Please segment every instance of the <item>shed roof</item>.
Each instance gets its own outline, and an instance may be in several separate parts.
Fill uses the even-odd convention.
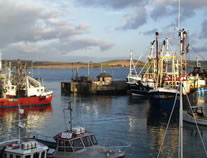
[[[105,72],[102,73],[97,76],[98,78],[103,77],[113,77],[111,75]]]

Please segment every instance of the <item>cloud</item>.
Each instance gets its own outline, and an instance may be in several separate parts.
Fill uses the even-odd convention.
[[[142,33],[145,35],[151,35],[156,33],[154,32],[158,32],[158,29],[151,29],[153,30],[149,30],[145,32]]]
[[[105,51],[113,47],[114,45],[113,43],[102,41],[104,40],[95,39],[91,38],[88,38],[84,39],[76,39],[65,41],[60,43],[56,43],[56,42],[52,44],[56,49],[64,54],[70,54],[70,52],[73,52],[79,50],[84,50],[91,49],[95,47],[100,49],[100,51]]]
[[[72,21],[62,15],[62,12],[58,12],[58,8],[56,8],[45,6],[43,2],[36,3],[31,1],[28,3],[22,1],[18,1],[10,0],[6,1],[0,0],[0,8],[1,6],[0,15],[0,45],[3,53],[3,57],[10,58],[10,57],[17,58],[30,59],[31,57],[39,59],[39,57],[50,60],[55,59],[59,60],[64,59],[64,56],[61,56],[63,51],[69,53],[80,50],[89,49],[98,49],[102,51],[108,50],[114,46],[113,42],[108,42],[97,38],[87,37],[90,31],[90,25],[87,23],[82,23],[76,24]],[[71,4],[65,4],[61,7],[69,7]],[[81,38],[82,34],[84,37]]]
[[[201,28],[200,38],[207,38],[207,20],[204,20],[202,24],[202,30]]]
[[[207,50],[207,43],[205,43],[205,44],[199,47],[194,48],[195,51],[198,52],[206,52]]]
[[[147,15],[146,10],[145,8],[136,8],[136,10],[134,14],[128,14],[122,17],[121,22],[122,20],[122,26],[117,27],[116,29],[119,30],[123,30],[136,29],[145,24],[147,20],[145,19],[147,19]]]
[[[59,42],[60,41],[55,41],[48,43],[44,44],[40,44],[25,42],[20,42],[9,45],[7,48],[2,50],[6,57],[9,58],[12,56],[14,58],[43,60],[64,61],[69,61],[70,59],[69,55],[73,55],[78,53],[79,55],[82,51],[84,53],[85,50],[89,50],[98,49],[102,52],[112,48],[114,45],[113,43],[107,42],[103,40],[92,38],[88,38],[84,39],[67,39],[63,41]],[[17,55],[14,55],[14,51],[15,53]]]
[[[195,0],[197,1],[193,0],[189,0],[187,1],[181,1],[181,6],[183,6],[187,8],[199,9],[200,8],[207,8],[207,1],[203,0]]]
[[[149,0],[76,0],[74,1],[76,5],[81,6],[98,7],[105,7],[115,9],[119,9],[132,8],[136,7],[140,6],[139,7],[143,6],[147,4]]]
[[[175,12],[174,8],[170,7],[172,6],[169,6],[162,4],[158,6],[157,6],[151,11],[150,16],[152,19],[157,20],[161,18],[162,17],[164,17],[169,16],[174,14]]]
[[[158,19],[166,17],[173,16],[173,15],[177,17],[178,11],[178,1],[176,0],[168,1],[170,0],[153,0],[151,4],[152,4],[153,8],[150,13],[150,17],[154,20],[156,21]],[[201,0],[196,1],[194,0],[190,0],[186,1],[181,1],[181,17],[182,21],[186,21],[185,20],[190,18],[194,16],[196,11],[202,9],[206,9],[207,7],[207,1]]]

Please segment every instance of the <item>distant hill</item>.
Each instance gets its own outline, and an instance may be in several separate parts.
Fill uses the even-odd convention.
[[[110,61],[101,62],[97,63],[93,63],[75,62],[43,62],[34,62],[33,67],[36,68],[49,68],[47,69],[56,68],[64,69],[71,68],[89,68],[87,67],[94,68],[124,68],[128,68],[129,66],[129,60],[112,60]],[[138,61],[134,61],[134,63],[138,63],[135,65],[138,67],[140,67],[144,65],[144,62]]]
[[[27,67],[31,68],[50,69],[62,69],[81,68],[89,68],[87,67],[94,68],[129,68],[129,60],[113,60],[101,62],[95,63],[73,62],[55,62],[43,61],[39,61],[23,60],[23,64],[24,62],[27,66]],[[146,63],[145,62],[134,60],[136,67],[144,67],[142,66]],[[193,67],[196,65],[196,61],[187,61],[189,67]],[[202,67],[207,67],[207,61],[200,61]],[[2,60],[2,64],[4,68],[6,66],[7,60]],[[16,63],[16,60],[12,60],[11,63],[12,63],[12,67],[15,67]]]

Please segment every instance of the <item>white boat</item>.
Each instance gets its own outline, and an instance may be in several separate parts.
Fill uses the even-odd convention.
[[[47,153],[48,147],[36,141],[28,139],[27,141],[26,139],[19,141],[18,139],[14,139],[14,140],[5,141],[0,143],[1,154],[1,158],[39,158],[39,157],[43,158],[47,158]]]
[[[123,152],[119,149],[107,149],[106,147],[99,145],[97,140],[94,134],[86,130],[85,128],[81,127],[72,128],[72,111],[70,103],[68,109],[64,109],[66,110],[70,110],[70,120],[69,125],[70,123],[70,129],[67,130],[59,133],[53,137],[55,141],[56,142],[48,141],[48,136],[43,136],[39,137],[39,135],[35,135],[34,139],[44,144],[46,144],[50,147],[51,145],[50,152],[51,153],[48,153],[49,156],[57,158],[93,158],[91,157],[98,158],[124,158],[125,156],[125,152]]]
[[[23,109],[19,109],[19,118],[18,122],[19,132],[19,137],[20,138],[16,139],[7,140],[0,142],[0,157],[3,158],[47,158],[47,153],[48,147],[36,141],[37,140],[30,139],[24,138],[26,139],[21,139],[20,134],[21,128],[24,128],[24,124],[21,122],[20,118],[20,114],[23,114]]]
[[[132,53],[131,51],[130,60],[130,68],[129,73],[127,77],[127,83],[131,92],[132,96],[147,96],[148,91],[153,88],[154,88],[155,80],[155,71],[156,67],[155,62],[156,64],[156,59],[154,56],[153,49],[154,51],[154,45],[155,41],[154,40],[151,44],[150,55],[149,53],[148,60],[139,72],[140,73],[137,73],[135,65],[133,61]]]
[[[11,62],[8,62],[8,64],[6,67],[6,73],[2,72],[0,74],[0,79],[1,77],[0,84],[0,109],[11,108],[18,108],[18,106],[23,107],[21,108],[28,107],[36,107],[52,105],[51,104],[53,96],[53,92],[51,91],[46,90],[45,85],[44,87],[43,81],[41,81],[30,76],[31,75],[27,72],[26,65],[27,64],[22,64],[24,63],[19,60],[17,60],[15,69],[12,68],[12,66]],[[0,57],[0,71],[2,70],[1,65],[1,54]]]
[[[204,113],[203,106],[192,106],[191,109],[187,110],[188,111],[183,111],[183,119],[186,123],[187,122],[200,125],[207,126],[207,117]]]

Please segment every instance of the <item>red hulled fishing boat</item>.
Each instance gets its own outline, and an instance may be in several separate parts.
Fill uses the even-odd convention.
[[[29,73],[27,71],[27,65],[22,63],[20,60],[17,60],[16,65],[12,66],[11,62],[6,63],[6,65],[5,72],[1,72],[0,75],[0,108],[17,108],[18,106],[23,107],[37,107],[50,105],[52,100],[53,95],[53,91],[47,91],[44,85],[42,80],[31,77]],[[1,68],[1,63],[0,65],[0,70]]]

